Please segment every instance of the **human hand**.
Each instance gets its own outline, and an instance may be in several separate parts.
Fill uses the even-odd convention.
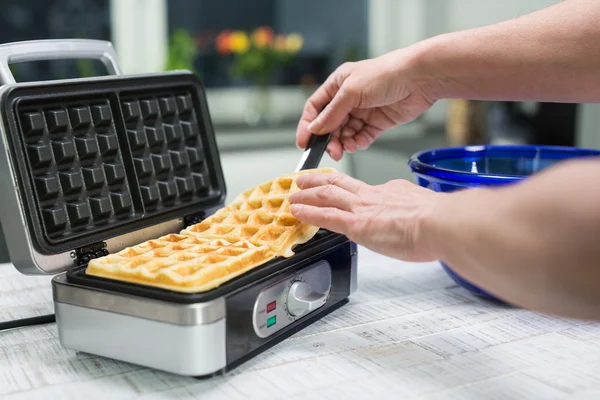
[[[372,186],[341,173],[313,174],[298,177],[296,181],[301,190],[290,196],[291,212],[299,220],[346,236],[351,240],[378,253],[406,261],[423,262],[437,259],[428,243],[426,235],[423,235],[423,223],[428,218],[442,193],[437,193],[404,180],[394,180],[382,185]]]
[[[437,97],[433,89],[435,80],[427,77],[425,72],[417,64],[418,57],[415,50],[408,48],[376,58],[353,63],[346,63],[340,66],[307,101],[297,128],[297,146],[304,150],[312,133],[320,134],[333,133],[327,149],[330,156],[337,161],[341,160],[344,151],[352,153],[359,149],[366,149],[386,130],[400,124],[410,122],[431,107]]]

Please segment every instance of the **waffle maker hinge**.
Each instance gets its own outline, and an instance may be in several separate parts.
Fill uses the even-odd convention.
[[[186,227],[197,224],[203,221],[208,216],[206,212],[202,211],[194,214],[189,215],[184,218],[184,224]]]
[[[108,246],[106,242],[99,242],[79,248],[71,252],[71,257],[74,261],[75,267],[80,267],[85,266],[93,259],[105,256],[109,254]],[[197,224],[201,222],[216,211],[217,208],[209,210],[202,211],[188,215],[183,218],[183,223],[185,227]],[[0,263],[4,254],[2,252],[2,247],[3,243],[0,243]],[[0,229],[0,239],[3,239],[2,232]],[[9,261],[8,253],[6,256]]]
[[[104,242],[94,244],[90,245],[77,249],[71,253],[71,258],[74,259],[75,266],[77,267],[86,265],[93,259],[105,256],[109,254],[106,243]]]

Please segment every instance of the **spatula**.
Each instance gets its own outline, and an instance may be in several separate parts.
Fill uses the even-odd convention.
[[[312,134],[307,146],[301,157],[300,161],[295,171],[297,172],[303,170],[309,169],[313,169],[318,167],[324,153],[331,137],[331,133],[323,135],[318,135]]]

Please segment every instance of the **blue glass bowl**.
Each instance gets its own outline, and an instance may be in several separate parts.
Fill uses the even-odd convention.
[[[446,148],[427,150],[414,154],[409,161],[409,166],[419,185],[438,192],[450,192],[463,189],[484,186],[499,186],[518,182],[548,167],[564,160],[579,158],[600,156],[600,150],[585,149],[569,147],[551,146],[535,146],[489,145]],[[441,260],[442,267],[455,282],[464,288],[477,295],[497,301],[502,301],[460,276]]]

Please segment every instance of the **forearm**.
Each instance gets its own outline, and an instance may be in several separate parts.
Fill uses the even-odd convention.
[[[441,195],[439,202],[424,223],[423,234],[436,257],[448,263],[459,275],[504,299],[514,304],[539,311],[580,318],[600,318],[600,186],[597,181],[600,174],[600,162],[579,161],[568,163],[541,173],[520,184],[496,189],[475,189]]]
[[[504,100],[560,102],[594,102],[600,100],[600,5],[597,0],[566,0],[560,3],[524,16],[489,26],[441,35],[414,45],[413,49],[419,56],[418,68],[431,79],[439,98],[463,98],[477,100]]]

